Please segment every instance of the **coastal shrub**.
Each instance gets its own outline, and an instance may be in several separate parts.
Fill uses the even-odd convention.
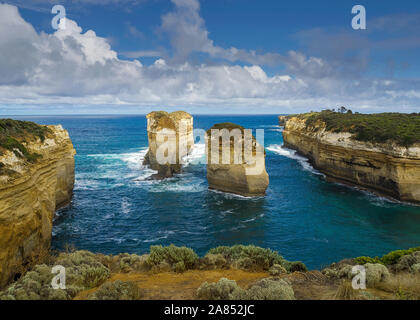
[[[269,249],[262,248],[251,245],[247,246],[243,245],[237,245],[230,247],[222,246],[209,250],[208,254],[219,254],[223,256],[229,264],[235,267],[240,269],[251,270],[269,270],[269,268],[275,264],[283,266],[286,270],[290,270],[291,265],[280,255],[276,252]]]
[[[383,143],[389,141],[393,141],[399,145],[404,147],[408,147],[416,143],[420,142],[420,114],[391,113],[369,114],[356,114],[334,112],[330,110],[323,110],[325,111],[303,114],[297,116],[306,120],[306,124],[314,129],[317,129],[317,123],[321,122],[325,123],[326,129],[328,131],[337,133],[342,132],[349,132],[353,134],[352,138],[356,140],[375,143]]]
[[[411,266],[411,272],[415,274],[419,274],[420,276],[420,263],[418,263]]]
[[[381,257],[382,258],[377,257],[371,258],[373,257],[366,257],[364,256],[355,258],[354,260],[356,264],[363,265],[369,263],[376,264],[378,263],[386,265],[396,265],[402,257],[409,255],[414,255],[415,259],[419,259],[418,261],[420,264],[420,247],[415,248],[411,248],[406,250],[396,250],[388,253]],[[404,267],[404,264],[410,262],[407,260],[405,261],[403,260],[400,266],[401,270],[405,270],[409,269],[409,264],[408,267]],[[412,259],[410,258],[404,258],[407,259]]]
[[[335,294],[334,299],[339,300],[356,300],[357,295],[357,291],[353,288],[351,281],[345,280],[340,283],[340,284]]]
[[[334,295],[334,299],[337,300],[377,300],[378,298],[370,293],[370,292],[363,290],[355,290],[352,285],[352,282],[348,280],[343,280],[340,284],[337,290]]]
[[[295,300],[293,288],[284,280],[264,279],[258,281],[246,290],[239,287],[235,281],[224,278],[222,278],[216,283],[209,283],[205,282],[198,288],[197,293],[198,298],[206,300]]]
[[[373,264],[367,263],[369,264],[365,264],[366,272],[366,283],[367,287],[374,287],[379,283],[387,280],[390,276],[390,274],[388,270],[385,265],[379,264]]]
[[[88,296],[89,300],[138,300],[142,298],[143,294],[142,290],[138,287],[136,283],[131,281],[124,282],[120,280],[117,280],[113,282],[108,282],[101,285],[96,292]]]
[[[51,132],[51,131],[48,127],[39,125],[32,122],[25,121],[21,121],[10,119],[0,119],[0,153],[2,148],[14,152],[17,157],[25,159],[30,162],[34,162],[42,156],[36,153],[30,153],[22,142],[27,141],[28,138],[33,139],[37,137],[43,142],[47,134]]]
[[[27,272],[24,276],[4,290],[0,294],[0,300],[64,300],[71,299],[70,294],[60,288],[56,290],[52,288],[51,283],[54,274],[51,273],[51,267],[44,264],[33,267],[32,271]]]
[[[282,266],[278,264],[274,264],[269,270],[269,274],[272,276],[277,276],[288,273],[287,272],[287,270]]]
[[[86,267],[81,270],[81,284],[86,288],[93,288],[101,284],[107,279],[109,278],[110,274],[108,269],[104,267]]]
[[[201,260],[200,258],[201,265],[202,267],[210,269],[222,269],[229,268],[229,264],[222,254],[215,254],[207,253]]]
[[[177,269],[180,273],[182,268],[184,271],[189,269],[193,269],[196,265],[199,259],[196,253],[192,249],[185,247],[177,247],[171,244],[170,246],[164,247],[160,245],[156,246],[151,246],[150,250],[150,254],[147,258],[146,262],[150,267],[157,266],[163,263],[169,264],[173,270]]]
[[[236,281],[225,278],[221,278],[217,283],[211,283],[205,282],[198,288],[197,293],[197,298],[205,300],[230,300],[232,293],[238,290],[243,290],[237,285]]]
[[[396,264],[401,257],[412,254],[415,252],[420,251],[420,247],[416,247],[418,248],[412,248],[405,250],[399,250],[393,251],[383,256],[381,259],[382,262],[387,265],[391,265]]]
[[[367,263],[374,263],[372,264],[378,263],[382,263],[382,262],[379,257],[373,257],[375,258],[365,256],[361,256],[354,259],[355,263],[359,265],[363,265]]]
[[[134,271],[144,271],[145,269],[145,264],[148,257],[148,255],[144,255],[140,256],[135,254],[122,254],[117,256],[117,257],[119,261],[119,271],[125,273],[131,272]]]
[[[303,262],[297,261],[295,262],[289,262],[287,263],[289,272],[307,272],[308,270],[306,266]]]
[[[398,299],[405,300],[420,300],[420,274],[401,273],[401,274],[394,275],[389,278],[385,281],[378,283],[375,288],[392,294]]]
[[[277,280],[266,278],[258,281],[247,290],[237,290],[233,291],[230,297],[231,300],[295,300],[294,292],[292,287],[284,280]]]
[[[104,282],[110,275],[109,269],[100,262],[95,254],[87,251],[76,251],[68,253],[61,253],[54,259],[49,261],[49,265],[45,264],[35,265],[33,269],[25,274],[17,281],[12,284],[0,293],[0,299],[22,300],[24,299],[59,300],[63,299],[65,300],[74,298],[81,291],[95,287]],[[51,280],[56,275],[52,273],[52,266],[61,265],[65,267],[66,275],[66,289],[53,289],[51,285]]]

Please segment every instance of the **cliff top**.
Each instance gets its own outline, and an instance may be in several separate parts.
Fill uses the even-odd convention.
[[[408,147],[416,143],[420,143],[420,113],[404,114],[406,113],[382,113],[376,114],[344,113],[334,112],[329,110],[325,110],[321,112],[314,112],[297,115],[294,116],[306,120],[306,125],[314,130],[320,129],[324,127],[328,131],[336,133],[344,132],[348,132],[353,134],[352,138],[359,141],[377,143],[383,143],[388,141],[392,141],[401,146]]]
[[[228,122],[224,122],[226,123],[219,123],[212,126],[207,132],[210,134],[212,129],[216,129],[219,130],[223,129],[227,129],[230,131],[234,129],[240,129],[242,132],[244,129],[244,127],[234,123]]]
[[[170,113],[169,113],[165,111],[154,111],[147,114],[147,116],[145,117],[149,118],[154,117],[152,118],[159,119],[166,116],[171,118],[174,120],[178,120],[186,118],[188,119],[193,117],[188,113],[184,111],[177,111]]]
[[[35,140],[39,138],[43,142],[47,136],[52,132],[48,127],[39,125],[35,123],[26,121],[21,121],[10,119],[0,119],[0,156],[3,155],[5,150],[11,151],[19,158],[25,159],[30,162],[35,162],[41,155],[34,153],[32,153],[25,147],[25,143]],[[4,167],[0,163],[0,168]]]
[[[193,117],[188,113],[184,111],[177,111],[170,113],[169,113],[165,111],[154,111],[149,113],[146,117],[147,119],[151,119],[151,117],[154,121],[154,124],[151,126],[155,128],[155,129],[164,128],[177,129],[181,120],[186,119],[191,120]]]

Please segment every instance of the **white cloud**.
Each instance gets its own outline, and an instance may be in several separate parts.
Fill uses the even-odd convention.
[[[296,112],[345,105],[355,109],[359,106],[368,106],[371,111],[395,108],[398,104],[398,111],[408,111],[419,110],[417,91],[419,80],[402,81],[372,80],[341,80],[336,78],[333,68],[324,60],[314,57],[308,57],[299,52],[291,51],[282,58],[286,67],[287,74],[269,75],[258,62],[245,66],[228,63],[220,65],[192,64],[185,58],[175,62],[160,58],[148,67],[137,60],[131,61],[118,58],[117,52],[113,51],[108,41],[91,30],[84,32],[76,22],[68,19],[65,30],[59,30],[52,34],[39,33],[21,17],[16,7],[0,3],[0,57],[0,105],[60,105],[64,104],[87,105],[100,105],[105,104],[147,106],[200,106],[208,108],[212,106],[241,107],[246,112],[260,112],[264,107],[280,112]],[[172,0],[177,6],[175,13],[164,16],[162,26],[170,29],[179,26],[171,35],[178,57],[186,56],[195,50],[232,61],[239,55],[247,56],[243,60],[260,60],[268,57],[237,49],[224,49],[213,45],[204,26],[204,22],[198,13],[198,2],[193,0]],[[190,32],[192,43],[184,42],[185,32]],[[197,14],[189,17],[179,14],[179,10]],[[197,26],[189,29],[191,24]]]

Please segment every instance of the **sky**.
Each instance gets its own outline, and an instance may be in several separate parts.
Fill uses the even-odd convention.
[[[344,106],[358,112],[420,112],[420,1],[356,0],[328,1],[324,0],[121,0],[13,0],[0,2],[0,114],[144,114],[154,110],[183,110],[196,114],[283,114],[313,111]],[[353,5],[363,5],[366,10],[366,29],[352,29]],[[60,20],[60,29],[54,29],[51,22],[57,14],[50,13],[56,3],[65,7],[66,18]]]

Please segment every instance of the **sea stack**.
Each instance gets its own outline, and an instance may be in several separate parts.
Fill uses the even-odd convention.
[[[42,259],[49,250],[52,233],[52,222],[56,210],[70,203],[72,197],[75,177],[74,171],[75,167],[74,157],[75,151],[67,131],[60,126],[43,126],[33,123],[6,119],[0,121],[0,287],[24,273],[26,267],[30,267],[35,263],[43,263]]]
[[[170,113],[163,111],[155,111],[147,114],[147,126],[149,149],[142,164],[149,165],[151,169],[158,171],[158,173],[152,176],[152,179],[163,179],[171,177],[175,174],[182,172],[183,158],[188,155],[194,145],[193,126],[193,118],[189,113],[182,111],[178,111]]]
[[[265,152],[263,146],[259,145],[249,129],[249,136],[245,133],[245,129],[241,126],[231,123],[222,123],[215,125],[207,131],[206,143],[207,157],[207,176],[209,188],[212,189],[249,197],[260,196],[264,196],[269,183],[269,177],[266,171],[265,164]],[[222,138],[223,130],[229,133],[227,138]],[[247,150],[249,150],[251,157],[247,157]],[[222,156],[223,154],[228,156]]]

